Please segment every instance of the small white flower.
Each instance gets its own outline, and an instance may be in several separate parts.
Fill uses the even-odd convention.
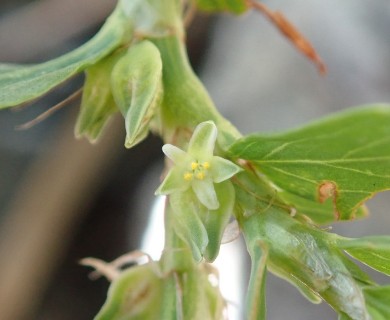
[[[157,190],[155,194],[165,195],[177,192],[183,192],[190,188],[193,190],[200,202],[210,210],[214,210],[218,208],[219,204],[214,187],[214,183],[219,183],[230,178],[241,170],[238,166],[226,159],[213,155],[214,148],[217,135],[217,126],[211,121],[207,121],[201,123],[197,126],[189,143],[188,151],[186,152],[173,145],[167,144],[163,146],[163,151],[167,157],[171,159],[175,164]]]

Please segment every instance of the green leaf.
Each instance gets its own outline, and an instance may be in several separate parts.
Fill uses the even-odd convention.
[[[379,287],[367,287],[363,288],[363,292],[365,297],[366,302],[368,306],[368,310],[373,320],[386,320],[390,319],[390,286],[383,286]]]
[[[315,223],[321,225],[333,223],[336,219],[335,215],[334,206],[332,202],[321,203],[317,201],[304,198],[300,196],[283,191],[277,193],[277,196],[285,203],[296,209],[298,215],[302,214],[308,217]],[[368,210],[366,206],[362,204],[356,211],[352,217],[351,215],[351,219],[359,219],[364,218],[368,216]]]
[[[232,180],[236,191],[236,210],[241,213],[244,217],[248,217],[252,215],[262,213],[269,209],[273,205],[278,205],[275,198],[276,194],[276,190],[274,190],[264,181],[250,171],[239,172]]]
[[[337,243],[343,249],[351,256],[378,271],[390,276],[390,236],[369,236],[371,237],[366,237],[355,239],[340,238]]]
[[[232,156],[252,161],[256,168],[281,190],[313,201],[326,202],[333,202],[336,219],[348,220],[354,217],[357,209],[366,200],[378,192],[390,189],[390,105],[376,105],[357,108],[339,113],[316,122],[299,129],[285,133],[269,135],[250,135],[240,140],[231,147],[230,151]]]
[[[77,73],[92,65],[106,56],[122,44],[128,42],[132,34],[130,21],[123,11],[121,0],[116,9],[108,19],[100,31],[89,41],[80,47],[62,56],[44,63],[20,66],[16,65],[0,65],[0,70],[7,70],[0,73],[0,109],[17,105],[38,97],[42,95],[71,77]]]
[[[247,217],[239,216],[238,219],[249,250],[253,250],[259,243],[264,243],[268,249],[267,268],[270,272],[287,280],[298,287],[305,296],[312,301],[317,302],[316,295],[329,303],[337,312],[344,313],[354,319],[367,319],[367,312],[361,285],[369,282],[363,272],[356,268],[350,269],[350,262],[345,264],[346,258],[338,247],[333,235],[292,218],[288,213],[272,206],[264,212]],[[306,291],[302,289],[306,286]]]
[[[151,42],[145,40],[131,47],[127,53],[118,61],[113,70],[111,76],[111,85],[114,98],[125,119],[125,125],[127,134],[125,145],[128,149],[142,140],[148,133],[148,126],[151,119],[154,115],[155,108],[159,105],[162,97],[162,63],[159,51]]]
[[[86,80],[84,85],[80,111],[76,125],[75,134],[78,138],[84,135],[92,142],[98,138],[112,114],[119,111],[113,98],[110,83],[110,76],[114,65],[123,54],[123,52],[121,51],[107,57],[98,62],[94,65],[86,69]]]
[[[209,210],[202,218],[204,224],[207,231],[208,239],[208,244],[204,253],[204,257],[207,261],[211,262],[215,260],[219,252],[224,231],[229,222],[230,217],[232,216],[235,199],[235,194],[234,189],[230,181],[226,181],[214,185],[215,189],[220,205],[218,209],[214,210]]]
[[[232,13],[239,14],[244,13],[248,8],[246,1],[242,0],[195,0],[195,4],[197,5],[199,9],[210,12],[220,12],[227,11]]]
[[[0,64],[0,69],[1,75],[0,73],[0,78],[6,74],[4,73],[13,72],[23,67],[21,66],[23,65],[13,64],[9,63],[11,64]]]

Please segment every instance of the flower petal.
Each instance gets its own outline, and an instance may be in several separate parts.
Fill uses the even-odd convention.
[[[169,172],[161,184],[155,192],[155,195],[165,195],[170,194],[177,191],[183,191],[189,188],[190,184],[190,182],[189,181],[185,181],[183,177],[183,172],[176,167],[173,167]]]
[[[214,210],[218,209],[219,205],[219,204],[214,187],[213,182],[209,179],[205,180],[193,180],[192,183],[192,187],[199,201],[210,210]]]
[[[207,121],[201,123],[196,127],[191,139],[190,140],[188,150],[188,154],[192,157],[199,157],[206,160],[212,156],[217,136],[217,128],[213,121]]]
[[[184,162],[188,157],[188,155],[186,152],[175,146],[170,144],[165,144],[162,148],[162,150],[167,157],[172,160],[175,164],[179,164]]]
[[[236,165],[232,162],[226,159],[216,156],[214,156],[211,161],[211,167],[210,165],[211,174],[213,181],[213,182],[218,183],[226,180],[230,178],[242,170],[239,166]]]

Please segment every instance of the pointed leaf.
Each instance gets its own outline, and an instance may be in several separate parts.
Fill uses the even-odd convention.
[[[338,241],[338,245],[343,249],[351,256],[378,271],[390,276],[390,236],[372,236],[355,239],[342,238]]]
[[[0,69],[6,69],[7,72],[0,72],[0,108],[11,107],[38,97],[42,95],[79,72],[92,65],[110,53],[115,49],[125,42],[129,41],[131,34],[131,23],[123,11],[122,2],[121,0],[116,9],[108,19],[100,31],[89,41],[82,46],[60,57],[47,62],[33,65],[17,66],[13,65],[10,67],[0,65]]]
[[[154,114],[155,108],[160,102],[162,91],[162,64],[160,54],[155,45],[150,42],[145,40],[131,47],[127,53],[118,61],[113,70],[111,77],[111,81],[113,96],[125,119],[125,124],[127,135],[125,144],[127,148],[134,146],[139,141],[138,136],[146,131],[150,121]]]
[[[350,219],[361,204],[377,192],[390,189],[390,105],[377,105],[358,108],[343,112],[313,123],[302,128],[282,134],[268,135],[252,135],[244,138],[234,144],[230,150],[233,156],[252,161],[260,172],[264,173],[276,186],[287,192],[313,201],[326,202],[333,202],[336,216],[343,220]]]
[[[226,181],[215,185],[215,189],[220,205],[218,209],[208,211],[206,215],[203,220],[205,226],[207,231],[209,241],[204,254],[205,259],[210,262],[214,261],[218,255],[224,231],[228,224],[233,212],[233,208],[235,201],[235,194],[234,189],[230,181]]]
[[[102,131],[112,114],[119,111],[112,96],[110,84],[110,76],[114,65],[123,53],[124,52],[120,52],[103,59],[92,66],[86,69],[86,78],[84,86],[80,112],[77,120],[75,132],[77,138],[84,135],[92,142],[96,140]]]

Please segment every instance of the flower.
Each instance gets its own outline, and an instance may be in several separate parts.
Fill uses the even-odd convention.
[[[157,195],[167,195],[176,192],[183,192],[191,188],[200,202],[210,210],[215,210],[219,208],[219,202],[214,187],[214,183],[219,183],[230,178],[242,169],[227,159],[213,155],[217,134],[217,128],[213,121],[207,121],[199,124],[196,128],[189,142],[188,152],[186,152],[177,147],[170,144],[164,145],[162,149],[166,156],[175,164],[169,172],[164,180],[155,193]]]

